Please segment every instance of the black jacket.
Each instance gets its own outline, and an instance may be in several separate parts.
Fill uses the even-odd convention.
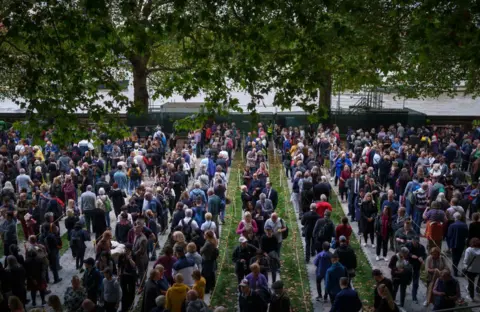
[[[236,247],[232,256],[232,261],[234,262],[235,266],[235,270],[238,274],[238,272],[243,272],[243,268],[242,261],[240,260],[245,260],[245,265],[248,270],[248,266],[252,257],[254,257],[256,253],[256,248],[250,245],[246,245],[248,246],[244,249],[240,246]]]
[[[268,312],[290,312],[291,310],[290,300],[287,295],[284,293],[280,296],[273,295],[271,299],[271,302],[269,307]]]
[[[155,308],[156,307],[155,300],[161,294],[159,286],[154,282],[152,280],[148,279],[147,283],[146,281],[142,305],[142,312],[151,312],[153,308]]]
[[[393,291],[393,284],[391,280],[387,278],[384,278],[382,281],[378,282],[374,290],[374,308],[377,310],[381,305],[382,298],[380,296],[377,291],[378,287],[379,286],[383,284],[384,284],[392,295]],[[383,311],[385,310],[380,310]]]
[[[346,245],[340,245],[336,250],[337,253],[339,257],[339,262],[348,270],[352,269],[356,269],[357,265],[357,258],[354,251],[350,246]]]
[[[311,236],[313,233],[314,228],[317,221],[320,217],[316,212],[317,211],[309,211],[305,213],[302,218],[301,223],[305,228],[305,234]]]
[[[263,296],[262,296],[260,292],[255,291],[251,290],[251,293],[247,296],[240,295],[239,298],[239,306],[240,312],[265,312],[267,311],[268,303]],[[260,289],[259,289],[259,290],[264,291]]]
[[[329,184],[321,182],[313,186],[313,191],[315,199],[316,200],[320,200],[320,196],[323,194],[327,196],[328,199],[330,195],[330,189]]]

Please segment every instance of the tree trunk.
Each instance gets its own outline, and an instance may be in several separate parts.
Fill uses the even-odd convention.
[[[131,60],[133,71],[134,102],[134,104],[132,108],[134,112],[143,113],[147,113],[149,106],[149,97],[147,85],[147,74],[148,76],[147,68],[147,64],[148,60],[144,57],[136,57]]]
[[[320,119],[325,122],[329,121],[331,113],[331,107],[332,85],[332,76],[330,72],[323,72],[320,78],[320,85],[319,92],[320,90],[319,100],[318,115]]]

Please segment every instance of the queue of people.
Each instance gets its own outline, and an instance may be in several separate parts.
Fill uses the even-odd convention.
[[[315,257],[318,297],[318,301],[334,298],[339,286],[334,282],[335,290],[330,296],[331,285],[327,281],[328,272],[334,264],[340,262],[346,270],[354,270],[353,264],[346,264],[336,260],[339,245],[347,245],[352,231],[349,222],[358,222],[359,234],[364,248],[372,248],[372,253],[376,254],[375,261],[387,261],[392,279],[387,286],[379,285],[375,291],[375,311],[394,311],[405,304],[407,286],[412,284],[412,300],[417,303],[421,271],[424,266],[428,276],[427,296],[424,300],[424,306],[433,305],[435,310],[454,307],[462,300],[457,278],[466,278],[469,285],[467,299],[475,301],[475,281],[480,258],[475,257],[480,234],[479,230],[480,186],[479,179],[480,147],[480,130],[467,131],[460,127],[428,127],[414,128],[398,124],[369,131],[348,129],[345,142],[341,140],[338,127],[282,128],[276,125],[274,141],[277,149],[281,152],[287,178],[291,179],[292,191],[291,201],[301,220],[306,244],[305,257],[307,264],[311,257]],[[338,188],[339,199],[348,206],[348,218],[343,218],[336,227],[331,218],[331,209],[325,202],[336,193],[331,188]],[[378,283],[387,279],[374,270],[374,276]],[[327,291],[322,293],[322,281]],[[352,280],[347,271],[344,276]],[[395,300],[399,292],[399,301]]]

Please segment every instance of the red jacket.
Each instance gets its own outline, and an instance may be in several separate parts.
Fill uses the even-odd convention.
[[[317,202],[316,205],[317,206],[316,211],[320,218],[324,218],[324,214],[326,210],[328,210],[332,211],[332,206],[327,202]]]
[[[352,228],[349,224],[345,225],[344,224],[340,224],[336,227],[335,234],[337,244],[339,244],[339,237],[342,236],[342,235],[346,237],[347,241],[347,246],[349,243],[349,239],[352,233]]]

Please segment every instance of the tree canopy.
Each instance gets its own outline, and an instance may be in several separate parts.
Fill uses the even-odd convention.
[[[234,89],[246,92],[253,97],[248,109],[254,112],[266,93],[275,92],[274,105],[287,109],[298,104],[312,115],[312,121],[328,117],[332,91],[369,89],[381,86],[391,87],[400,95],[411,97],[455,93],[459,84],[464,85],[465,92],[476,96],[480,89],[478,83],[479,5],[472,1],[416,1],[292,0],[241,1],[237,0],[164,0],[79,0],[23,1],[3,0],[0,19],[4,26],[0,32],[0,76],[2,80],[1,95],[14,98],[27,112],[29,130],[56,127],[60,141],[66,142],[88,134],[88,124],[79,123],[76,113],[81,111],[100,127],[100,131],[122,133],[117,114],[125,108],[129,113],[145,113],[151,99],[179,94],[188,99],[201,93],[206,95],[205,106],[193,119],[197,124],[213,114],[227,114],[229,110],[239,110],[238,101],[230,94]],[[134,100],[126,98],[118,81],[124,79],[132,81],[134,89]],[[184,127],[197,126],[189,120],[179,124]],[[104,85],[108,91],[98,92],[98,85]]]

